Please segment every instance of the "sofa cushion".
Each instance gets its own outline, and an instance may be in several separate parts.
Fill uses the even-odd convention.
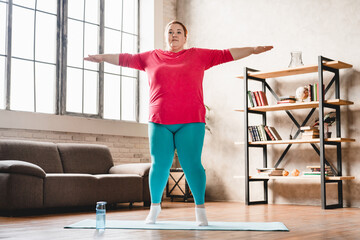
[[[0,161],[0,173],[16,173],[25,175],[29,175],[42,178],[45,178],[46,174],[43,169],[42,169],[38,166],[34,164],[22,161],[14,160],[10,161],[4,160],[5,161]]]
[[[96,196],[97,186],[97,178],[92,175],[88,174],[71,174],[65,173],[63,174],[47,174],[45,179],[44,186],[44,207],[61,207],[86,206],[95,205],[97,200]]]
[[[63,171],[61,162],[57,147],[54,143],[40,142],[20,140],[0,140],[0,160],[19,160],[31,163],[37,165],[43,169],[47,173],[62,173]]]
[[[97,191],[97,195],[98,200],[105,201],[109,203],[134,202],[139,202],[143,201],[143,182],[142,177],[136,174],[103,174],[99,175],[94,175],[98,180]]]
[[[145,177],[149,175],[149,171],[151,167],[151,163],[136,163],[132,164],[123,164],[114,166],[110,168],[109,173],[112,174],[137,174],[141,176],[141,177]]]
[[[108,147],[103,145],[87,144],[63,143],[57,145],[58,147],[63,167],[65,173],[74,173],[97,174],[103,174],[108,173],[109,169],[113,166],[113,160]]]

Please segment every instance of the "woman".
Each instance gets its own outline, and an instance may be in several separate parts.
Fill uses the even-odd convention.
[[[204,71],[216,65],[240,59],[253,54],[258,54],[270,50],[273,46],[265,46],[238,48],[233,48],[225,50],[215,50],[195,48],[185,49],[184,46],[187,41],[188,31],[182,23],[177,21],[172,21],[166,26],[165,33],[168,50],[164,51],[159,49],[137,54],[109,54],[89,55],[85,60],[99,63],[104,62],[145,71],[148,75],[150,88],[149,125],[148,125],[150,149],[152,164],[149,176],[149,183],[151,198],[151,205],[150,212],[145,222],[149,224],[154,224],[161,209],[160,205],[162,194],[166,185],[173,159],[175,149],[177,149],[180,163],[183,170],[196,204],[195,210],[197,226],[208,226],[204,203],[206,180],[205,171],[201,163],[201,156],[205,131],[205,108],[203,102],[203,93],[202,84]]]

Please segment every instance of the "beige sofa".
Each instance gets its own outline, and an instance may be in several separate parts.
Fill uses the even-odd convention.
[[[123,203],[144,202],[144,206],[150,206],[150,197],[148,183],[148,176],[150,167],[149,163],[126,164],[114,166],[113,159],[107,146],[87,144],[38,142],[19,140],[0,140],[0,211],[14,211],[28,209],[67,207],[94,206],[97,201],[106,201],[110,204],[115,203]]]

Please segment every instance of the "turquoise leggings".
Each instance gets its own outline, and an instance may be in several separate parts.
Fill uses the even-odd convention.
[[[205,132],[205,123],[193,123],[166,125],[149,122],[148,129],[149,135],[150,149],[152,164],[149,175],[149,184],[152,203],[160,203],[162,195],[168,179],[171,166],[173,162],[175,148],[177,149],[178,157],[191,191],[194,197],[195,203],[197,205],[204,204],[206,181],[205,171],[201,163],[201,156]]]

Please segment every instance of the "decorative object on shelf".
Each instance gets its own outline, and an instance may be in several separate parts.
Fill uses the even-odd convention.
[[[293,51],[295,52],[291,52],[291,59],[290,63],[288,67],[290,68],[293,67],[297,67],[302,66],[304,65],[302,61],[302,52],[300,51]]]
[[[296,99],[301,102],[302,102],[306,99],[308,98],[309,94],[309,90],[307,86],[301,86],[296,89]]]
[[[294,169],[291,173],[291,176],[299,176],[300,172],[298,169]]]
[[[290,173],[286,170],[283,170],[282,175],[284,176],[288,176],[289,174]]]

